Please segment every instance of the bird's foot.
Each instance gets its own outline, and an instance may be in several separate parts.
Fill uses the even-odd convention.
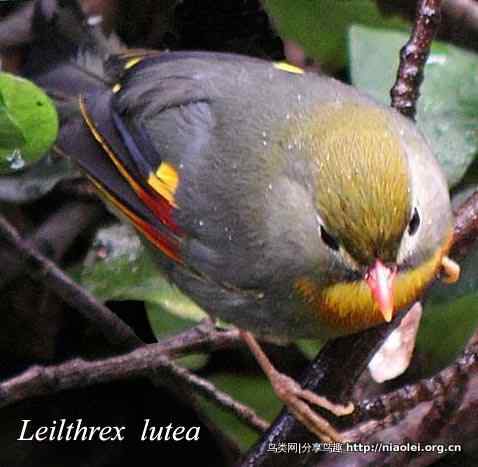
[[[312,407],[312,405],[325,409],[337,416],[350,415],[354,409],[352,402],[346,405],[335,404],[324,397],[322,397],[309,390],[302,388],[295,380],[284,374],[276,371],[270,375],[270,381],[277,396],[287,407],[297,420],[301,422],[306,428],[325,442],[346,442],[346,439],[339,433],[335,429],[327,420],[316,412]]]
[[[325,442],[346,442],[347,440],[339,433],[334,428],[327,420],[316,412],[310,405],[314,405],[322,408],[332,413],[337,416],[342,416],[347,415],[353,412],[354,408],[352,403],[345,405],[335,404],[324,397],[322,397],[309,390],[302,388],[295,380],[284,374],[276,370],[252,334],[246,331],[240,330],[243,339],[247,344],[261,367],[269,379],[275,392],[280,400],[284,403],[293,415],[309,430]]]

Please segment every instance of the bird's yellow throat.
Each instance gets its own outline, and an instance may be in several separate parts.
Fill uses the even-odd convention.
[[[346,334],[356,332],[384,322],[384,318],[374,301],[369,287],[365,281],[343,282],[324,287],[320,287],[312,277],[301,277],[295,284],[295,288],[299,295],[306,304],[307,308],[325,325],[339,334]],[[433,256],[416,268],[401,272],[397,276],[393,287],[394,305],[394,311],[396,312],[405,308],[414,302],[438,274],[443,258],[447,253],[451,245],[452,236],[451,232],[444,246],[437,251]]]

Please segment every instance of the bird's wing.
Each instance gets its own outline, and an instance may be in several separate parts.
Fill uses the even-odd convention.
[[[80,107],[83,120],[70,122],[62,129],[58,146],[77,161],[102,195],[117,211],[130,220],[141,233],[166,256],[177,263],[183,263],[180,252],[184,234],[173,218],[178,207],[174,196],[178,181],[178,170],[162,157],[152,143],[149,135],[142,123],[145,117],[142,106],[147,91],[136,82],[137,72],[136,67],[151,69],[158,65],[157,60],[161,57],[160,66],[172,58],[176,60],[191,56],[199,58],[202,53],[162,54],[156,51],[138,50],[111,57],[107,65],[107,75],[118,80],[112,88],[90,92],[80,98]],[[153,101],[160,114],[160,107],[167,108],[189,104],[202,100],[201,90],[185,79],[178,77],[177,81],[164,92],[156,92]],[[121,99],[122,92],[127,92],[126,104]]]
[[[274,137],[273,129],[275,114],[267,111],[267,106],[257,103],[255,114],[251,114],[251,103],[256,99],[275,102],[278,114],[286,116],[297,103],[295,88],[288,75],[271,63],[237,55],[199,52],[158,53],[142,51],[136,54],[125,54],[110,61],[110,75],[119,77],[113,88],[86,95],[81,101],[83,121],[61,137],[66,152],[73,155],[106,197],[168,258],[214,279],[245,287],[270,273],[264,265],[280,260],[269,249],[265,249],[258,230],[262,228],[261,214],[248,208],[257,191],[264,191],[269,183],[265,175],[253,176],[258,183],[253,186],[245,175],[251,175],[250,164],[261,172],[268,162],[254,158],[263,152],[263,135]],[[283,81],[283,86],[256,86],[269,79]],[[229,266],[245,263],[233,269]]]
[[[85,171],[104,198],[123,215],[129,219],[141,233],[169,258],[180,263],[179,251],[181,231],[172,219],[175,204],[173,199],[174,179],[168,177],[167,168],[163,167],[159,158],[157,166],[152,166],[139,149],[135,140],[112,110],[113,93],[101,91],[80,98],[80,105],[83,121],[72,123],[62,130],[58,144],[61,149],[74,158]]]

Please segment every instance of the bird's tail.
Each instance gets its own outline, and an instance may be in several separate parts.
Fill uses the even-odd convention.
[[[159,55],[157,51],[125,49],[113,35],[107,38],[102,33],[97,18],[84,18],[75,0],[39,0],[32,9],[32,39],[29,52],[22,74],[37,83],[54,99],[60,118],[60,129],[54,150],[76,161],[108,204],[122,217],[126,218],[171,262],[180,263],[179,249],[180,231],[171,217],[176,205],[170,198],[169,184],[161,179],[168,170],[168,164],[162,165],[160,156],[152,167],[143,152],[154,153],[154,146],[144,146],[150,140],[142,138],[143,145],[137,146],[137,141],[119,115],[114,115],[112,101],[114,95],[120,88],[121,77],[146,57]]]
[[[25,33],[19,35],[19,40],[30,45],[20,74],[32,80],[44,89],[55,100],[60,116],[60,121],[70,118],[78,112],[78,96],[108,87],[115,78],[108,75],[105,64],[109,57],[124,51],[125,47],[114,33],[104,36],[101,26],[101,17],[85,17],[76,0],[38,0],[30,6],[31,12],[20,11],[9,20],[3,21],[0,30],[0,37],[3,29],[5,34],[12,29],[12,22]]]

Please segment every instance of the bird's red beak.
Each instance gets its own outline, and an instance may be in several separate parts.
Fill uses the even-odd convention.
[[[386,322],[390,322],[392,320],[394,308],[393,291],[393,285],[396,274],[396,269],[385,266],[378,258],[373,265],[368,270],[364,278],[370,288],[373,298],[384,318]]]

